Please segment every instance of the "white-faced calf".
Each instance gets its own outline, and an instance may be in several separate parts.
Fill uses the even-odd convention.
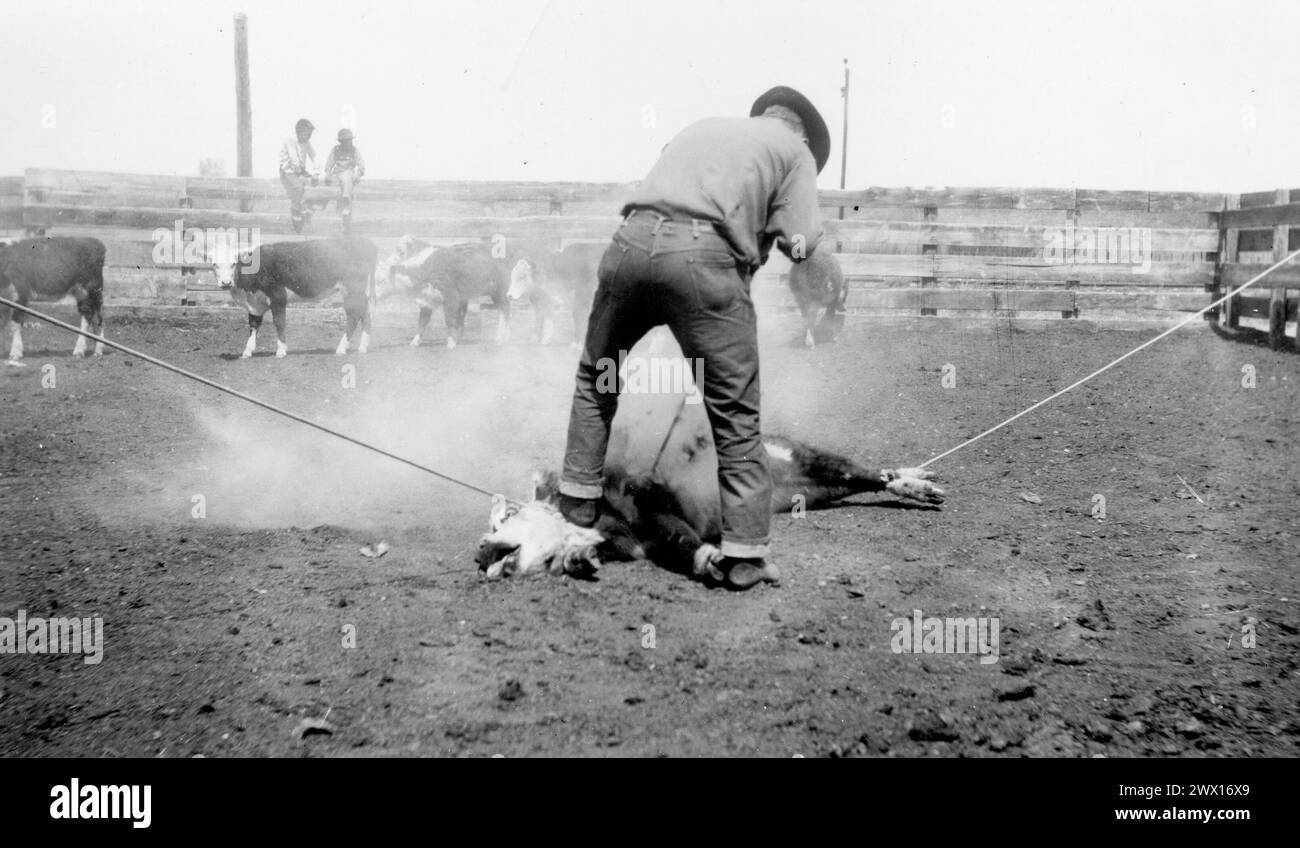
[[[369,305],[370,288],[377,258],[377,248],[368,240],[357,236],[331,239],[265,244],[239,251],[223,245],[214,246],[209,256],[218,285],[244,304],[248,314],[249,335],[241,357],[250,358],[256,349],[256,337],[266,311],[271,310],[277,337],[277,358],[287,354],[286,313],[289,292],[304,300],[320,300],[336,292],[342,292],[346,323],[345,332],[336,349],[338,355],[347,354],[351,338],[360,330],[358,352],[367,352],[371,323]]]

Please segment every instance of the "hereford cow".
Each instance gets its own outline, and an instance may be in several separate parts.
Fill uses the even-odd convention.
[[[672,474],[632,473],[612,464],[607,470],[600,519],[592,530],[565,523],[557,508],[558,476],[553,473],[535,476],[533,501],[518,508],[499,498],[494,499],[489,532],[482,538],[477,557],[480,570],[492,578],[541,571],[591,577],[604,562],[647,558],[668,569],[688,573],[708,583],[722,584],[724,577],[717,569],[721,523],[715,470],[697,440],[686,465]],[[932,483],[933,473],[918,468],[876,469],[787,438],[767,434],[762,438],[775,484],[771,503],[774,514],[827,506],[847,496],[865,492],[884,492],[905,500],[928,505],[942,504],[945,492]]]
[[[488,296],[499,311],[496,341],[501,344],[507,340],[510,315],[508,294],[511,256],[494,256],[494,244],[478,242],[439,247],[408,235],[401,238],[395,252],[387,261],[388,281],[378,292],[382,295],[400,293],[412,296],[420,308],[417,332],[410,345],[419,347],[432,315],[434,302],[441,299],[447,328],[447,348],[455,348],[462,339],[469,302]]]
[[[805,345],[811,349],[818,343],[834,341],[843,324],[847,289],[842,271],[834,254],[823,246],[805,260],[793,264],[788,276],[788,284],[802,315],[805,329]]]
[[[286,319],[288,292],[304,300],[320,300],[337,291],[342,293],[346,320],[345,332],[336,350],[337,355],[346,355],[352,337],[360,327],[358,351],[364,354],[368,350],[371,321],[369,309],[370,288],[377,259],[377,248],[367,239],[359,236],[262,245],[240,252],[221,245],[216,246],[210,256],[218,285],[243,301],[248,313],[249,335],[241,357],[250,358],[256,348],[256,337],[266,311],[271,310],[277,337],[277,358],[287,354]]]
[[[81,330],[102,335],[103,271],[106,253],[105,245],[99,239],[70,237],[25,238],[0,246],[0,295],[25,306],[31,301],[58,301],[67,296],[75,297],[81,318]],[[12,312],[12,336],[8,364],[20,366],[23,355],[22,329],[23,312],[0,308],[0,337],[3,333],[4,311]],[[86,336],[78,336],[73,351],[75,358],[84,356],[87,344]],[[103,356],[103,344],[96,341],[94,355]]]
[[[536,316],[536,332],[541,344],[549,344],[554,334],[554,313],[567,300],[571,306],[574,329],[573,346],[580,349],[585,338],[587,322],[592,306],[600,261],[610,243],[573,243],[558,251],[533,253],[518,262],[512,270],[509,298],[513,301],[525,298],[533,305]]]

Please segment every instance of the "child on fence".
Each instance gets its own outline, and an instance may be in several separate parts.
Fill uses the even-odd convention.
[[[337,178],[339,186],[337,206],[342,218],[344,234],[350,233],[352,202],[356,183],[360,181],[365,172],[364,160],[359,151],[353,144],[354,134],[351,129],[344,128],[340,130],[337,137],[339,143],[332,149],[327,158],[324,170],[325,178]]]
[[[301,232],[304,224],[310,220],[312,210],[304,206],[304,195],[308,182],[315,186],[318,179],[315,150],[309,141],[315,127],[308,119],[302,118],[295,125],[295,138],[285,139],[279,157],[279,168],[280,178],[290,201],[291,222],[295,232]]]

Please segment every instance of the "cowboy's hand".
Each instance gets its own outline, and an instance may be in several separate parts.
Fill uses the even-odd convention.
[[[943,503],[945,496],[944,490],[930,482],[936,475],[932,472],[917,468],[904,468],[887,471],[888,480],[886,490],[897,497],[918,502],[937,505]]]

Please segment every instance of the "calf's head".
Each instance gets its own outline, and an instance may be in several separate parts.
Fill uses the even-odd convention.
[[[207,250],[207,260],[211,264],[218,286],[225,291],[237,286],[239,273],[244,269],[256,270],[257,247],[249,247],[239,248],[233,245],[218,243]]]
[[[510,285],[506,296],[513,301],[522,297],[534,287],[534,279],[531,265],[527,259],[520,259],[512,268]]]
[[[545,572],[553,574],[564,573],[580,577],[592,577],[600,565],[596,548],[605,540],[601,533],[568,523],[548,497],[553,488],[553,478],[535,477],[535,498],[527,504],[516,505],[499,496],[494,497],[490,518],[490,531],[482,537],[476,559],[480,570],[492,579],[519,574]]]
[[[402,262],[410,258],[418,251],[417,247],[418,241],[414,236],[409,234],[401,236],[393,252],[387,259],[385,264],[391,266]]]

